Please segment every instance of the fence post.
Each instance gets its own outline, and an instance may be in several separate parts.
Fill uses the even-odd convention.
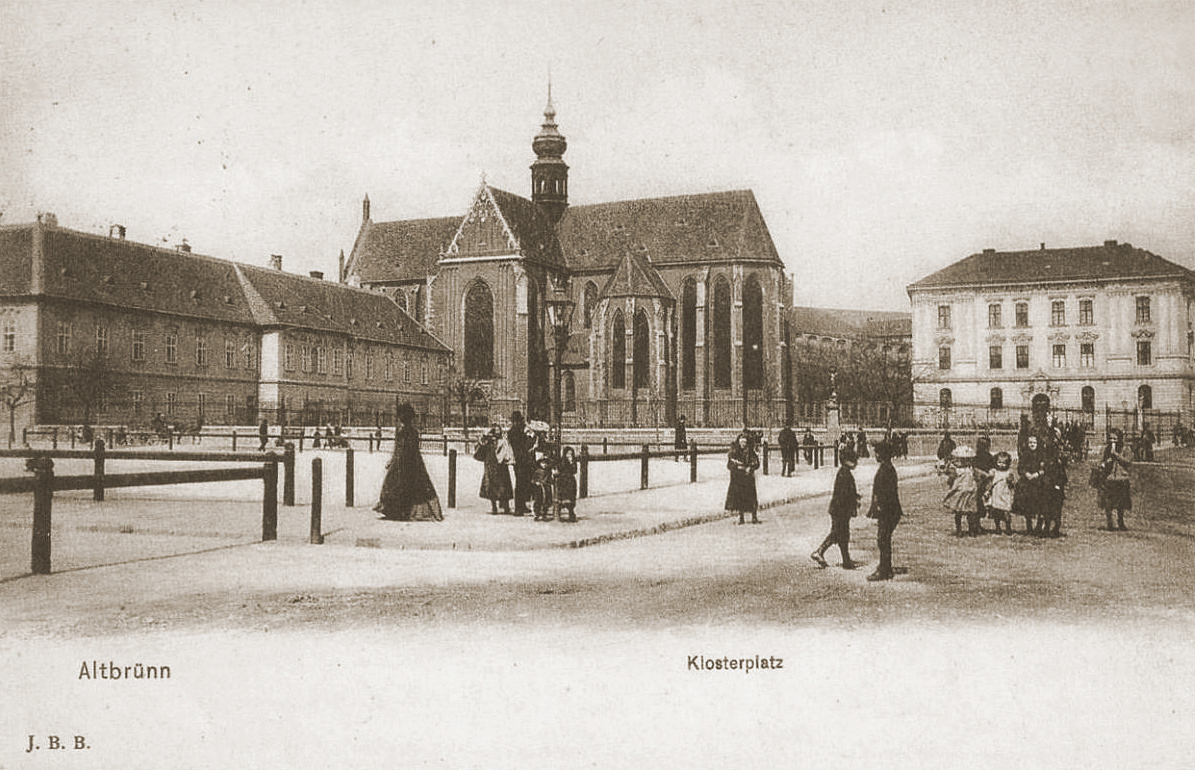
[[[277,495],[277,487],[278,475],[276,462],[268,462],[263,465],[263,475],[262,538],[263,542],[277,539],[277,514],[278,510]]]
[[[298,441],[297,450],[300,454],[304,449],[305,431],[302,429],[300,429],[298,437]]]
[[[232,432],[232,449],[231,451],[235,453],[237,450],[237,433],[235,429]]]
[[[690,442],[690,483],[695,483],[697,480],[697,459],[698,457],[697,442],[694,440]]]
[[[112,428],[108,428],[106,431],[106,442],[108,446],[113,445],[113,436],[114,432]]]
[[[168,437],[168,449],[173,451],[174,445],[174,427],[167,427]]]
[[[27,459],[26,468],[34,473],[35,484],[31,552],[31,567],[33,574],[49,574],[51,570],[51,529],[53,486],[53,460],[47,456]]]
[[[57,450],[58,446],[58,428],[54,426],[52,436],[52,449]],[[71,433],[72,439],[72,450],[74,447],[74,433],[72,429]]]
[[[578,499],[584,499],[588,497],[589,454],[587,446],[583,444],[580,449],[579,460],[580,465],[579,470]]]
[[[839,467],[839,448],[836,442],[832,449],[833,465],[835,468]]]
[[[641,474],[641,490],[647,489],[649,485],[649,444],[642,444]]]
[[[350,445],[346,450],[345,457],[346,478],[345,479],[345,506],[349,508],[354,507],[355,487],[355,470],[354,451]]]
[[[294,506],[295,468],[295,446],[293,442],[287,442],[284,446],[283,506]]]
[[[442,434],[443,446],[443,455],[448,457],[449,453],[448,442],[448,437],[446,433]]]
[[[310,534],[309,543],[314,544],[323,544],[322,527],[322,459],[317,457],[312,459],[312,469],[311,473],[312,487]]]
[[[608,454],[608,438],[603,436],[602,443],[602,451],[603,455]]]
[[[94,501],[102,502],[105,498],[104,481],[105,470],[104,466],[105,462],[105,442],[101,439],[96,439],[94,443],[93,497]]]
[[[22,446],[28,446],[28,428],[22,428]]]
[[[820,444],[814,448],[812,453],[813,465],[813,469],[816,470],[820,468],[822,457],[822,448]]]
[[[761,440],[762,466],[762,475],[769,475],[769,448],[767,440]]]
[[[448,479],[447,506],[450,508],[456,508],[457,464],[457,450],[453,449],[448,451]]]

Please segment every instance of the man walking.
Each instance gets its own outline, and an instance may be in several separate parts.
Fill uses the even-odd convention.
[[[790,424],[786,423],[778,435],[778,442],[782,458],[782,476],[792,476],[795,470],[796,457],[798,448],[798,440]]]
[[[875,454],[879,465],[873,483],[872,498],[867,517],[877,520],[877,546],[879,553],[879,564],[876,570],[866,579],[871,582],[890,580],[897,573],[892,564],[892,535],[903,513],[898,495],[897,474],[892,464],[893,448],[889,442],[881,441],[874,446]]]

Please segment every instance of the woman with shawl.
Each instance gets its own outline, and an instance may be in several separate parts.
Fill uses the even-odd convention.
[[[436,492],[419,451],[419,436],[415,426],[416,416],[413,408],[408,402],[399,406],[397,415],[399,427],[396,433],[394,451],[388,464],[378,503],[374,508],[385,519],[403,521],[441,521],[443,516]]]
[[[736,438],[729,451],[727,466],[730,473],[728,489],[725,502],[725,510],[739,513],[739,524],[745,524],[745,514],[750,512],[753,524],[760,523],[757,517],[758,502],[756,486],[755,471],[761,463],[752,445],[748,433],[744,431]]]

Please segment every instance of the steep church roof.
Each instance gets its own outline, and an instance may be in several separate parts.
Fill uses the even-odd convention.
[[[1004,252],[989,250],[969,256],[910,285],[908,291],[937,288],[979,286],[1034,284],[1081,281],[1106,281],[1130,279],[1176,277],[1195,278],[1195,272],[1130,244],[1119,244],[1113,240],[1101,246]]]
[[[546,266],[562,269],[565,263],[555,231],[550,221],[537,205],[525,198],[483,183],[475,195],[469,211],[459,222],[459,226],[441,258],[514,254]],[[486,222],[492,217],[496,218],[506,243],[498,244],[493,242],[492,229]]]
[[[646,254],[627,250],[617,268],[602,291],[600,296],[608,298],[627,297],[659,297],[675,300],[675,298]]]
[[[346,272],[359,277],[362,282],[369,283],[422,279],[433,273],[440,254],[448,247],[461,224],[461,216],[374,223],[365,220],[346,265]]]

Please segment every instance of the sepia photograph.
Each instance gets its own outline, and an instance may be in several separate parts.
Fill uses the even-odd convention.
[[[1195,236],[1195,5],[1177,1],[1021,0],[616,0],[467,2],[5,0],[0,7],[0,671],[0,768],[518,768],[1185,768],[1195,749]]]

